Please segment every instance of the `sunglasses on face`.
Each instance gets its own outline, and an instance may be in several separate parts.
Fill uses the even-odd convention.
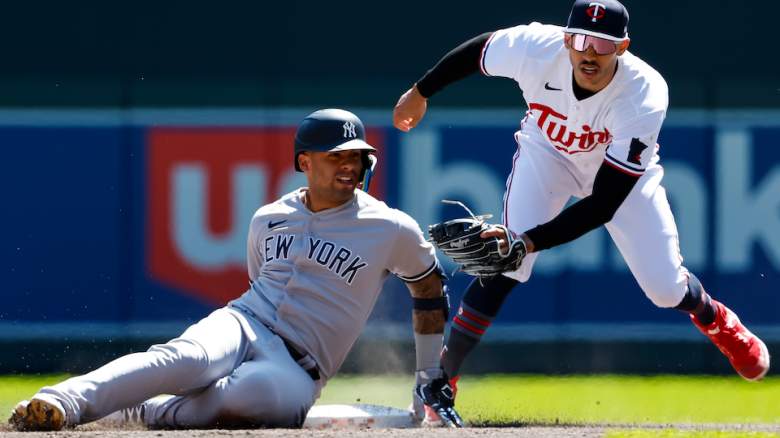
[[[616,42],[592,36],[580,34],[571,34],[569,37],[569,45],[575,50],[581,52],[586,52],[589,46],[593,48],[597,55],[606,55],[614,53],[617,51],[618,45]]]

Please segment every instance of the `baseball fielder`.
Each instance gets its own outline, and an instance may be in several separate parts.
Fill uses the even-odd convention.
[[[31,400],[18,403],[9,421],[17,430],[57,430],[94,421],[121,409],[126,417],[138,417],[151,428],[191,428],[247,426],[300,427],[324,384],[335,375],[370,314],[388,274],[394,274],[406,282],[414,299],[413,321],[417,353],[418,383],[437,376],[447,305],[434,249],[424,238],[417,223],[409,215],[389,207],[358,188],[369,175],[375,149],[365,142],[365,127],[356,115],[336,108],[317,111],[305,118],[296,132],[294,166],[306,174],[308,185],[260,208],[251,219],[247,247],[251,287],[244,294],[187,329],[179,337],[143,352],[123,356],[92,372],[40,390]]]
[[[490,269],[447,242],[463,234],[451,234],[448,227],[437,227],[436,243],[468,271],[485,277],[469,286],[456,316],[441,361],[446,376],[457,376],[461,363],[491,324],[508,292],[519,282],[528,281],[539,252],[573,240],[604,224],[646,296],[658,307],[678,309],[690,315],[693,324],[725,354],[739,375],[751,381],[763,378],[771,363],[765,344],[741,324],[734,312],[710,297],[696,277],[683,266],[676,225],[661,182],[664,173],[659,161],[657,140],[668,106],[668,87],[660,74],[628,50],[628,12],[617,0],[575,0],[566,28],[534,22],[477,36],[449,52],[409,90],[401,96],[394,110],[394,125],[404,133],[415,127],[424,115],[428,99],[445,86],[480,70],[483,75],[511,78],[517,82],[529,107],[515,137],[518,144],[504,199],[503,224],[508,230],[493,226],[479,236],[487,240],[499,239],[501,251],[498,265],[503,274],[495,276],[496,262]],[[428,407],[441,408],[453,407],[453,392],[443,377],[417,391]],[[569,197],[581,198],[565,209]],[[458,423],[457,413],[449,421]]]

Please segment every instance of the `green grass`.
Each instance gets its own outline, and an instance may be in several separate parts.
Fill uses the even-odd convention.
[[[778,434],[763,432],[748,432],[726,431],[691,431],[669,430],[631,430],[627,431],[610,431],[605,434],[605,438],[763,438],[778,437]]]
[[[67,377],[67,375],[46,375],[42,376],[36,375],[17,375],[12,376],[0,376],[0,422],[5,421],[13,408],[19,400],[27,399],[35,393],[40,387],[56,383]]]
[[[484,377],[466,376],[461,380],[457,406],[461,414],[472,423],[497,425],[522,423],[543,424],[568,423],[625,423],[644,424],[689,423],[780,423],[780,379],[768,378],[759,383],[744,382],[737,377],[663,376],[644,377],[630,376],[570,376],[493,375]],[[333,381],[325,389],[321,403],[354,402],[377,403],[400,407],[406,407],[410,401],[411,379],[403,377],[343,377]]]
[[[624,423],[639,424],[724,423],[780,423],[780,378],[768,378],[758,383],[744,382],[737,377],[701,376],[579,376],[492,375],[488,376],[466,376],[460,381],[457,406],[462,415],[473,424],[501,425],[527,423],[536,424]],[[405,408],[411,400],[412,379],[407,376],[343,376],[331,381],[325,389],[319,403],[373,403]],[[0,412],[8,412],[18,400],[28,398],[40,387],[64,379],[62,375],[0,377]],[[615,436],[644,437],[645,431],[617,431]],[[698,437],[695,432],[681,431],[679,436],[672,431],[667,437]],[[741,436],[762,437],[766,435],[723,435],[724,437]],[[652,436],[658,436],[659,430],[651,430]]]

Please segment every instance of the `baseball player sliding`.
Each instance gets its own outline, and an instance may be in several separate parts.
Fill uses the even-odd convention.
[[[304,119],[296,132],[294,168],[305,173],[309,185],[260,208],[252,219],[248,235],[248,268],[252,286],[244,294],[187,329],[179,337],[143,352],[121,357],[92,372],[40,390],[31,400],[18,403],[9,421],[17,430],[57,430],[94,421],[121,409],[120,416],[138,418],[151,428],[192,428],[254,426],[275,427],[300,427],[325,383],[335,375],[370,314],[389,272],[405,281],[414,299],[413,321],[417,354],[418,384],[439,376],[438,361],[448,306],[434,249],[424,238],[417,223],[405,213],[391,208],[361,190],[374,162],[375,149],[365,142],[365,127],[356,115],[338,108],[316,111]]]
[[[417,395],[453,426],[463,424],[453,409],[454,391],[446,376],[457,376],[461,364],[491,324],[509,291],[519,282],[528,281],[538,252],[567,243],[604,224],[646,296],[658,307],[673,308],[689,314],[694,325],[720,349],[737,372],[747,380],[760,380],[770,368],[770,358],[765,344],[742,324],[734,312],[708,295],[699,280],[683,266],[676,225],[661,182],[664,170],[659,164],[657,139],[668,107],[668,87],[660,74],[629,51],[628,12],[617,0],[575,0],[566,27],[532,23],[479,35],[449,52],[409,90],[401,96],[394,110],[394,125],[404,133],[415,127],[425,114],[428,99],[449,84],[477,72],[516,80],[529,107],[515,138],[518,144],[504,199],[503,227],[465,220],[432,226],[431,235],[438,247],[462,266],[464,271],[483,278],[470,284],[455,317],[441,361],[445,376],[417,388]],[[565,208],[570,197],[581,199]]]

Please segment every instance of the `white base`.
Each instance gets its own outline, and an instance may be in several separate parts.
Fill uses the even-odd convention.
[[[316,405],[311,408],[302,427],[312,429],[372,428],[409,428],[417,426],[411,412],[406,410],[383,406],[364,404],[348,405],[335,404],[331,405]]]

